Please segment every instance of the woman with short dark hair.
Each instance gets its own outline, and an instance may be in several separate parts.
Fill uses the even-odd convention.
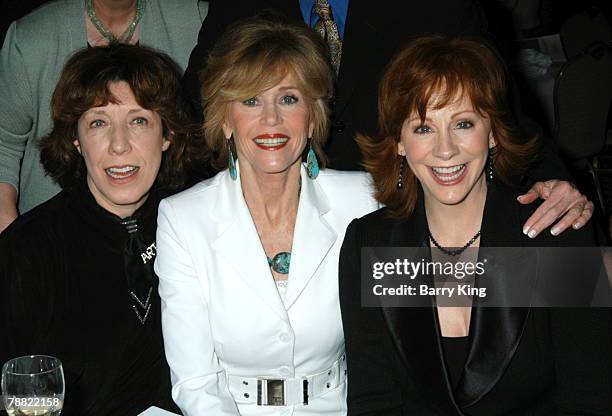
[[[181,70],[169,56],[149,48],[124,46],[118,44],[110,47],[99,47],[80,51],[69,59],[54,92],[51,103],[53,130],[40,142],[41,160],[47,174],[64,189],[80,184],[87,172],[85,164],[75,144],[78,134],[78,124],[82,116],[91,108],[112,103],[117,99],[111,91],[110,86],[122,82],[127,83],[135,99],[141,106],[157,113],[161,118],[162,135],[173,143],[164,153],[156,184],[176,190],[185,185],[190,177],[197,146],[192,140],[196,127],[191,122],[184,103],[180,79]]]
[[[185,0],[46,0],[38,8],[10,25],[0,52],[0,127],[0,233],[17,217],[49,199],[61,190],[44,171],[40,163],[39,142],[51,129],[50,100],[62,70],[70,56],[82,48],[121,43],[151,47],[167,53],[182,69],[186,68],[191,51],[196,43],[199,31],[208,9],[209,1]]]
[[[63,415],[136,415],[152,405],[172,410],[169,374],[163,351],[160,322],[160,304],[153,264],[156,254],[155,237],[157,206],[160,199],[184,185],[196,156],[193,146],[194,132],[181,93],[180,70],[168,56],[148,48],[124,45],[112,45],[81,50],[67,62],[52,99],[53,130],[41,142],[41,160],[47,173],[64,188],[60,194],[17,219],[0,237],[0,333],[0,362],[21,355],[44,354],[55,356],[62,361],[66,380],[66,394]]]

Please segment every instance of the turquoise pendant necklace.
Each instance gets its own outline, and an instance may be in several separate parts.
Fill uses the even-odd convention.
[[[280,274],[288,274],[290,269],[291,253],[289,252],[278,252],[272,259],[266,255],[269,266],[275,271]]]

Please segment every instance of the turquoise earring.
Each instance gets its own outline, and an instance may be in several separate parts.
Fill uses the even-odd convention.
[[[237,171],[231,147],[231,138],[227,140],[228,150],[228,166],[231,179],[235,181],[237,180]]]
[[[311,145],[307,155],[306,166],[307,174],[310,179],[315,179],[318,177],[320,169],[315,153]]]

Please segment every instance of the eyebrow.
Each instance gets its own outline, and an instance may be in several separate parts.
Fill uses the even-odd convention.
[[[452,117],[455,117],[461,114],[465,113],[469,113],[476,114],[476,111],[474,110],[461,110],[452,114]]]
[[[468,113],[477,114],[475,110],[461,110],[451,114],[451,118],[454,118],[464,113]],[[416,116],[409,119],[408,118],[408,122],[419,121],[421,121],[420,117]],[[432,119],[428,116],[426,116],[424,120],[425,121],[431,121]]]
[[[279,90],[285,90],[294,89],[299,90],[298,87],[294,86],[283,86],[279,87]]]
[[[85,113],[90,113],[96,115],[107,115],[107,112],[104,110],[89,110]],[[142,108],[133,108],[128,111],[128,114],[139,113],[137,112],[147,111],[146,109]]]

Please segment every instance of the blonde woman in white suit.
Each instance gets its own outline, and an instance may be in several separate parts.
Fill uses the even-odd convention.
[[[217,153],[216,165],[224,170],[216,176],[162,202],[158,222],[158,257],[155,267],[160,279],[165,347],[172,374],[173,397],[185,415],[337,415],[346,414],[346,373],[343,332],[338,299],[338,255],[348,222],[377,208],[365,173],[319,170],[325,160],[320,148],[327,133],[329,114],[327,103],[332,93],[333,77],[321,39],[309,28],[253,19],[232,28],[211,53],[203,78],[205,106],[204,139]]]

